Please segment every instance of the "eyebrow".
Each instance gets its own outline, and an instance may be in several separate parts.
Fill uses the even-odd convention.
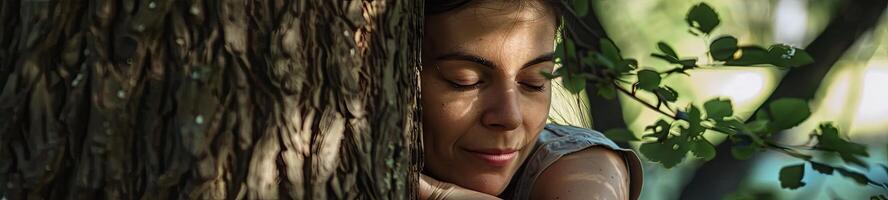
[[[472,62],[482,65],[489,68],[495,68],[496,66],[493,62],[487,59],[480,56],[470,54],[462,52],[450,52],[437,57],[437,60],[460,60]],[[522,65],[522,69],[541,63],[554,60],[554,52],[549,52],[533,59]]]

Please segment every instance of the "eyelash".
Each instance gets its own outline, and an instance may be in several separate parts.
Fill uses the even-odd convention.
[[[534,92],[543,92],[545,89],[545,85],[539,85],[539,86],[527,84],[521,84],[523,85]]]
[[[479,88],[481,83],[483,83],[480,81],[476,82],[475,84],[467,85],[463,85],[455,83],[456,82],[449,81],[452,87],[455,89],[462,91],[473,90]]]
[[[483,82],[479,81],[477,83],[469,85],[462,85],[452,82],[450,82],[451,86],[455,89],[457,89],[463,91],[478,89]],[[525,87],[529,90],[535,92],[543,92],[545,89],[545,85],[540,85],[538,86],[529,84],[521,83],[521,85]]]

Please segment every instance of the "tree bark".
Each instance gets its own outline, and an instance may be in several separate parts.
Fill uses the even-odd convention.
[[[9,199],[39,198],[104,199],[327,199],[413,199],[421,154],[418,76],[423,1],[401,0],[358,1],[134,0],[3,0],[0,7],[0,83],[3,87],[0,99],[0,195]]]

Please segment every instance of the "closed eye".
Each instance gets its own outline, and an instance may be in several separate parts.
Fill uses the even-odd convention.
[[[539,84],[523,83],[519,83],[525,88],[531,91],[536,92],[541,92],[545,90],[545,84]]]
[[[478,81],[474,83],[470,84],[462,84],[452,81],[448,81],[453,88],[458,90],[462,90],[464,91],[478,89],[483,82],[482,81]]]

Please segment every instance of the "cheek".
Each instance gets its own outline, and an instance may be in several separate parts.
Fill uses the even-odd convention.
[[[431,124],[460,125],[465,124],[460,122],[465,121],[471,115],[477,99],[477,95],[473,92],[455,91],[449,83],[445,83],[440,80],[435,80],[431,78],[432,74],[423,74],[421,87],[421,103],[424,120],[424,124],[430,124],[428,122],[432,122]]]
[[[535,143],[539,133],[545,127],[551,103],[549,92],[543,95],[526,96],[524,102],[522,104],[523,125],[526,131],[527,137],[523,138],[524,144],[529,145]]]
[[[525,103],[523,104],[524,116],[524,122],[529,126],[545,125],[546,118],[547,120],[551,104],[551,89],[544,94],[529,96],[525,97]]]
[[[424,81],[422,90],[421,99],[424,141],[425,147],[431,150],[440,152],[449,151],[454,143],[472,126],[473,118],[473,101],[469,98],[460,97],[460,95],[448,90],[446,85],[435,84]]]

